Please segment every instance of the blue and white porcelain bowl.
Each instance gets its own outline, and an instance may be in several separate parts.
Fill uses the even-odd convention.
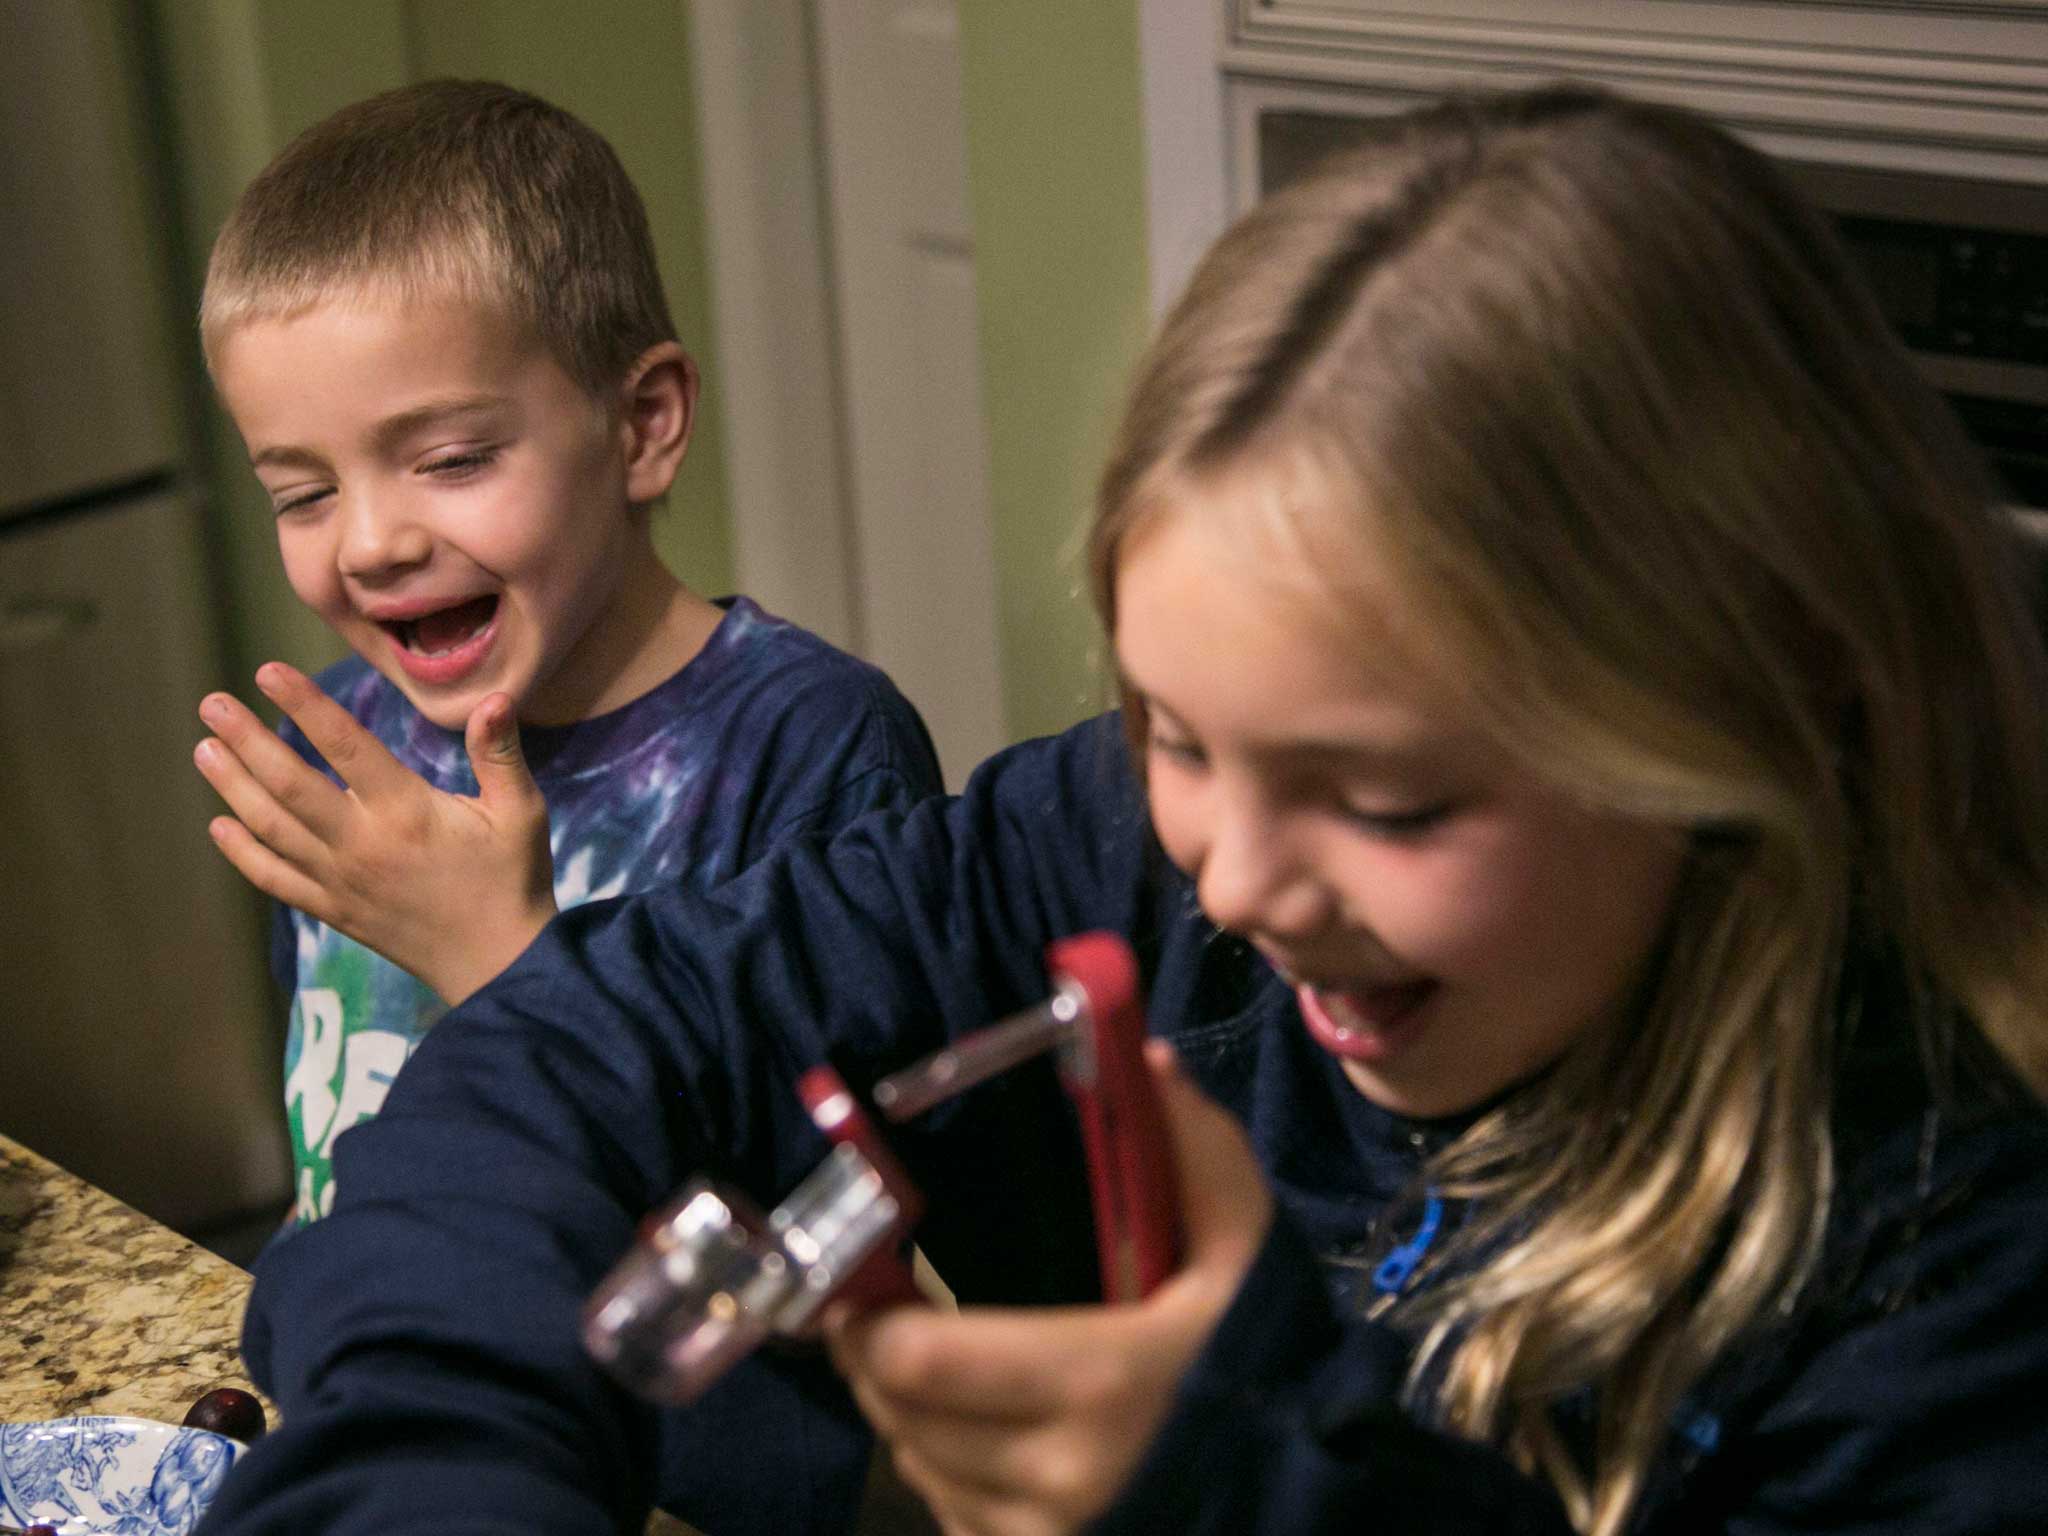
[[[135,1417],[92,1415],[39,1422],[0,1424],[0,1522],[24,1528],[39,1523],[54,1526],[61,1536],[186,1536],[194,1527],[244,1446],[219,1434]]]

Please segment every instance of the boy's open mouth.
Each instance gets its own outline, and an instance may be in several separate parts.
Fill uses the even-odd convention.
[[[448,655],[491,623],[498,605],[497,595],[487,595],[408,620],[387,622],[383,627],[408,651],[420,656],[433,657]]]

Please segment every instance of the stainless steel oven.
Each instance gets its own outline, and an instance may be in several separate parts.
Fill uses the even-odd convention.
[[[1902,172],[1797,164],[1787,167],[1813,200],[1832,214],[1847,245],[1870,279],[1881,306],[1925,373],[1952,405],[1999,475],[2013,504],[2048,517],[2048,372],[2048,187],[1982,182]]]
[[[1833,216],[1853,255],[1866,271],[1885,312],[1927,376],[1952,404],[1969,434],[1981,446],[2024,523],[2048,530],[2048,187],[1973,181],[1930,174],[1787,162],[1789,173],[1814,202]],[[1257,134],[1259,187],[1270,191],[1327,151],[1369,137],[1386,118],[1284,108],[1259,112]]]

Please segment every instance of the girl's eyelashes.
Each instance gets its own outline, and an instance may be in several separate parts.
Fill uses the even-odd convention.
[[[1182,765],[1199,766],[1206,760],[1200,745],[1192,739],[1169,736],[1155,730],[1147,738],[1148,752]]]
[[[1369,810],[1351,806],[1343,806],[1342,813],[1346,820],[1377,836],[1398,839],[1418,837],[1435,829],[1445,821],[1454,808],[1449,802],[1438,802],[1410,809],[1390,810]]]

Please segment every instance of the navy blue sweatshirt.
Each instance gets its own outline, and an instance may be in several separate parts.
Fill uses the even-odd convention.
[[[582,1357],[575,1328],[582,1300],[631,1239],[635,1220],[693,1173],[710,1172],[772,1201],[809,1173],[826,1150],[792,1088],[803,1069],[830,1060],[856,1088],[1044,994],[1044,945],[1088,928],[1124,932],[1138,949],[1154,1031],[1171,1037],[1189,1074],[1244,1122],[1283,1213],[1104,1530],[1123,1532],[1565,1532],[1558,1501],[1492,1450],[1437,1433],[1399,1397],[1411,1342],[1392,1325],[1363,1319],[1356,1283],[1395,1235],[1374,1230],[1446,1128],[1406,1123],[1363,1100],[1301,1027],[1290,991],[1247,947],[1205,923],[1189,886],[1159,858],[1112,718],[995,758],[958,799],[862,820],[827,845],[793,845],[711,895],[676,889],[564,913],[516,964],[428,1035],[377,1118],[339,1138],[334,1214],[260,1261],[244,1353],[285,1422],[241,1461],[202,1528],[206,1535],[637,1531],[651,1496],[657,1421]],[[2012,1532],[2048,1530],[2048,1121],[2030,1100],[1963,1118],[1933,1114],[1907,1053],[1861,1090],[1826,1257],[1807,1304],[1719,1364],[1673,1428],[1636,1525],[1648,1533]],[[897,1131],[893,1141],[931,1203],[918,1240],[964,1303],[1082,1300],[1094,1286],[1093,1242],[1075,1125],[1048,1063],[1022,1067]],[[711,1533],[839,1528],[845,1507],[808,1483],[803,1413],[722,1435],[715,1507],[685,1512]]]

